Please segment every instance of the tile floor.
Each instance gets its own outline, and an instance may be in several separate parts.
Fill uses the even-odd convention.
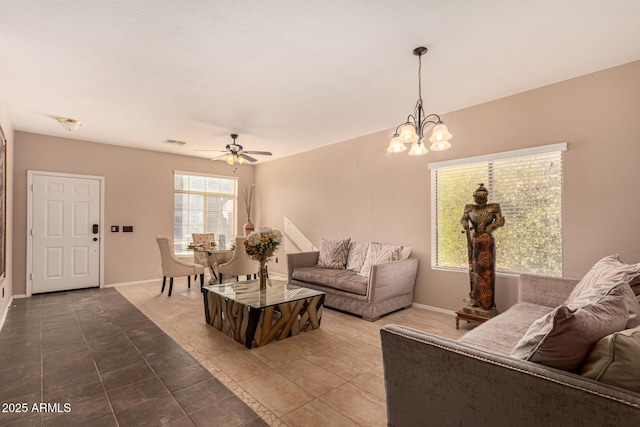
[[[14,300],[0,335],[0,403],[29,403],[27,413],[0,413],[1,426],[140,426],[217,426],[232,425],[261,426],[386,426],[386,412],[379,329],[389,323],[403,324],[453,339],[465,334],[466,324],[457,332],[453,316],[415,308],[398,311],[372,323],[350,315],[328,309],[324,311],[321,329],[249,350],[205,324],[201,295],[198,289],[187,289],[186,280],[176,279],[172,298],[160,293],[161,282],[59,293]],[[42,402],[59,403],[58,412],[35,412],[30,405]],[[71,412],[65,414],[64,402],[70,402]]]
[[[406,325],[445,337],[455,339],[463,335],[470,326],[463,322],[460,330],[456,330],[454,316],[416,308],[398,311],[372,323],[351,315],[328,309],[324,310],[321,328],[250,350],[206,324],[204,318],[202,297],[198,289],[187,290],[186,280],[176,280],[172,297],[160,294],[161,282],[117,287],[117,289],[174,340],[229,390],[271,426],[386,426],[386,406],[379,332],[380,328],[389,323]]]
[[[0,402],[3,406],[0,416],[0,426],[159,426],[222,426],[226,425],[265,426],[265,422],[186,351],[113,288],[65,292],[14,300],[0,335]],[[49,407],[49,411],[37,412],[31,406],[42,402],[60,405]],[[171,303],[186,299],[176,293],[171,300],[165,301],[165,308],[171,309]],[[8,404],[26,403],[26,412],[15,412],[22,407]],[[158,298],[159,286],[153,286],[158,302],[166,298],[166,294]]]

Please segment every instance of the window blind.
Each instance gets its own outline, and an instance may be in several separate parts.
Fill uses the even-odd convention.
[[[493,234],[497,248],[496,271],[519,273],[524,272],[558,276],[562,276],[562,196],[563,186],[562,153],[564,144],[554,146],[555,151],[535,150],[531,155],[524,151],[513,152],[512,156],[500,155],[488,160],[471,159],[467,162],[457,160],[456,164],[432,167],[432,179],[435,204],[432,224],[434,240],[432,265],[436,267],[468,269],[467,244],[460,222],[465,204],[473,203],[473,193],[481,182],[489,191],[489,203],[499,203],[506,222],[505,226],[497,229]]]
[[[216,242],[220,235],[225,235],[228,242],[234,237],[237,223],[237,178],[232,178],[175,171],[174,176],[174,249],[176,253],[184,253],[185,249],[192,240],[192,233],[214,233]]]

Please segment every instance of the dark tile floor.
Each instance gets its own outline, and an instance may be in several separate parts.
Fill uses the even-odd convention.
[[[109,288],[56,293],[14,300],[0,335],[0,425],[5,426],[191,426],[265,426],[266,423],[115,289]],[[50,404],[43,409],[41,403]]]

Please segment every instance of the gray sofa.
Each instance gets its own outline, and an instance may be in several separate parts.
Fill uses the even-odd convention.
[[[640,394],[575,374],[509,356],[510,351],[527,330],[533,321],[562,304],[578,281],[567,279],[522,275],[519,282],[520,290],[518,303],[498,316],[473,329],[456,342],[398,325],[388,325],[381,329],[382,351],[389,426],[404,427],[432,425],[439,426],[640,426]]]
[[[353,271],[321,268],[315,267],[318,261],[319,251],[287,254],[288,281],[293,284],[326,292],[325,305],[337,309],[361,316],[366,320],[373,321],[384,315],[402,308],[411,307],[419,260],[413,258],[372,265],[369,278],[363,277]]]

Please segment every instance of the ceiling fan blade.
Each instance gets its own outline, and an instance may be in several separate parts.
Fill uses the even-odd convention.
[[[242,153],[239,153],[238,156],[243,158],[251,162],[255,162],[258,160],[244,153],[247,153],[245,152]]]
[[[212,161],[225,159],[226,158],[228,154],[224,154],[220,155],[216,157],[209,159]]]
[[[260,155],[264,155],[271,156],[272,154],[271,152],[261,151],[243,151],[243,153],[253,154]]]
[[[212,152],[210,151],[221,152],[227,152],[227,150],[209,150],[197,149],[193,151],[199,151],[203,152],[207,151]]]

